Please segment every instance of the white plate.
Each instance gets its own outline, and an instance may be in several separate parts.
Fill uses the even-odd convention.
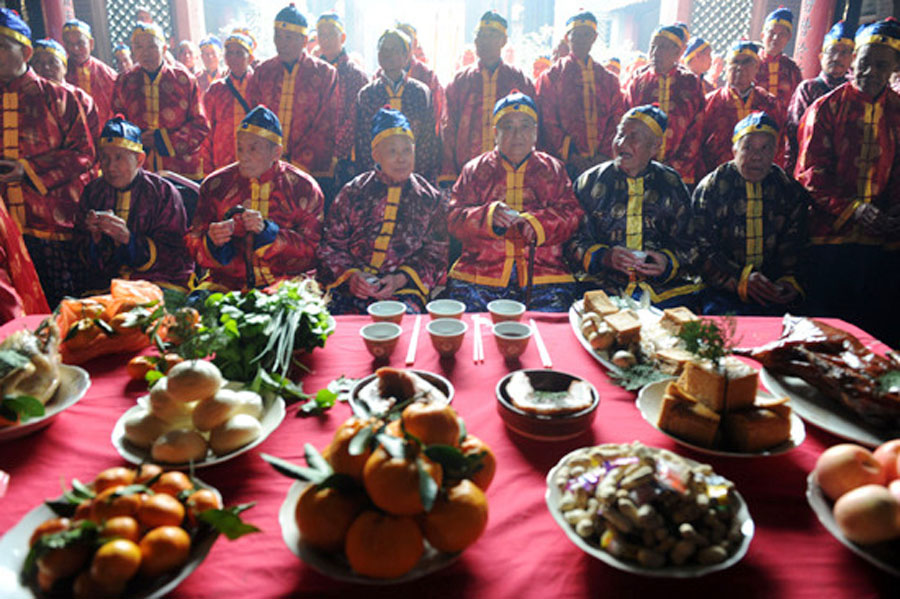
[[[59,371],[60,383],[56,392],[53,397],[45,406],[45,412],[44,416],[28,420],[23,423],[0,428],[0,442],[18,438],[45,427],[49,425],[58,414],[78,402],[85,394],[91,383],[88,373],[82,367],[60,364]]]
[[[869,545],[860,545],[846,538],[838,526],[833,515],[833,503],[825,496],[817,482],[814,473],[808,474],[806,496],[809,504],[822,525],[838,540],[852,551],[867,561],[895,576],[900,576],[900,539]]]
[[[603,351],[595,350],[590,344],[581,332],[581,316],[584,312],[583,305],[583,299],[574,301],[569,310],[569,322],[575,336],[584,349],[600,363],[603,367],[612,372],[620,372],[619,367],[612,363],[608,351]]]
[[[647,385],[640,390],[636,403],[644,419],[656,429],[679,444],[703,453],[720,456],[731,457],[755,457],[779,455],[787,452],[802,444],[805,438],[805,428],[801,419],[792,408],[790,435],[788,440],[772,448],[762,451],[749,453],[723,450],[700,446],[672,434],[662,429],[658,425],[659,415],[665,390],[671,380],[664,380]],[[756,396],[763,398],[771,398],[772,396],[759,389]]]
[[[224,455],[216,456],[210,448],[207,454],[207,458],[201,461],[193,463],[194,468],[202,468],[225,462],[246,452],[262,443],[281,423],[285,417],[286,409],[284,399],[276,395],[273,399],[264,399],[264,410],[261,420],[262,430],[260,436],[250,443]],[[140,403],[125,412],[117,421],[111,435],[112,442],[121,456],[127,461],[133,464],[139,464],[149,462],[156,462],[152,458],[150,450],[138,447],[130,442],[125,437],[124,424],[127,418],[144,408]],[[186,470],[191,466],[187,463],[175,464],[161,462],[160,465],[168,469]]]
[[[574,453],[582,450],[576,449],[565,456],[549,471],[546,478],[547,484],[545,499],[551,514],[556,522],[574,544],[587,554],[617,569],[642,576],[666,578],[695,578],[728,568],[740,561],[747,552],[755,530],[755,526],[743,497],[735,489],[735,496],[738,506],[736,517],[740,523],[740,529],[743,535],[743,540],[734,553],[721,563],[710,565],[674,566],[659,568],[647,568],[635,562],[623,560],[590,543],[576,533],[573,526],[566,522],[558,506],[562,493],[553,482],[558,471]],[[698,465],[698,462],[682,457],[691,466]]]
[[[22,583],[19,575],[28,553],[30,536],[38,525],[57,516],[46,504],[41,504],[24,515],[20,521],[0,538],[0,597],[7,599],[33,599],[35,595],[32,589]],[[208,530],[204,533],[192,536],[188,562],[177,572],[159,578],[152,584],[141,584],[140,590],[129,594],[129,599],[159,599],[171,592],[201,564],[212,547],[217,537],[214,531]],[[219,491],[197,480],[199,486],[213,490],[221,503],[222,499]]]
[[[863,421],[860,417],[838,402],[823,395],[819,390],[797,377],[776,375],[763,368],[760,374],[760,380],[767,389],[774,394],[787,396],[791,399],[792,409],[804,420],[837,436],[870,447],[875,447],[889,440],[900,437],[900,431],[876,427]]]
[[[461,552],[451,554],[439,552],[425,542],[425,551],[419,562],[411,571],[400,577],[389,579],[377,579],[355,573],[350,567],[344,555],[339,553],[328,553],[311,547],[304,542],[295,520],[295,509],[301,493],[310,483],[298,480],[290,487],[287,495],[280,508],[278,517],[283,539],[288,548],[305,563],[324,575],[339,581],[371,585],[389,585],[402,583],[417,579],[444,568],[453,563],[460,556]]]

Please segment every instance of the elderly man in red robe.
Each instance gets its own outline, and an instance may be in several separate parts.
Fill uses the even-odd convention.
[[[820,56],[821,72],[816,78],[803,80],[793,94],[788,110],[785,131],[785,170],[792,175],[797,162],[798,146],[797,132],[802,117],[815,100],[849,81],[849,71],[853,57],[854,45],[853,33],[844,21],[839,21],[825,35]]]
[[[761,54],[762,63],[756,78],[757,84],[776,97],[779,103],[779,114],[773,116],[782,123],[794,91],[801,81],[802,77],[799,67],[790,57],[786,56],[783,52],[790,40],[793,30],[793,15],[789,8],[780,7],[769,14],[765,19],[762,38],[764,48]]]
[[[306,17],[292,3],[276,15],[274,27],[274,39],[277,55],[259,65],[250,84],[250,104],[269,106],[277,115],[284,131],[283,159],[309,173],[322,183],[333,176],[337,119],[341,112],[341,102],[337,71],[334,67],[307,53],[308,25]]]
[[[210,170],[218,169],[234,162],[236,158],[236,141],[235,134],[241,121],[250,109],[248,98],[248,88],[253,72],[250,66],[253,54],[251,41],[245,34],[233,33],[226,37],[224,58],[229,71],[225,77],[213,82],[202,98],[210,127],[210,132],[206,144]]]
[[[357,174],[355,145],[357,98],[360,90],[369,83],[369,77],[360,65],[355,61],[350,59],[344,47],[347,37],[341,17],[336,12],[332,11],[321,14],[316,25],[318,43],[322,58],[336,69],[341,93],[341,111],[337,120],[337,128],[335,143],[335,153],[337,160],[335,171],[335,186],[340,187]]]
[[[187,251],[184,238],[188,226],[186,212],[180,194],[173,185],[161,177],[142,168],[145,158],[140,129],[119,116],[105,123],[100,139],[98,151],[102,176],[86,186],[79,205],[79,252],[87,270],[84,290],[94,292],[107,289],[113,278],[144,279],[166,287],[185,288],[193,270],[193,261]]]
[[[372,153],[378,167],[357,177],[343,188],[328,213],[322,242],[319,248],[319,278],[327,285],[332,297],[330,308],[333,313],[364,313],[369,302],[385,299],[394,299],[403,302],[409,312],[422,312],[433,288],[446,274],[449,244],[446,225],[446,207],[439,192],[420,175],[413,173],[415,161],[415,139],[410,123],[400,111],[383,107],[372,120]]]
[[[462,243],[462,255],[450,270],[446,296],[463,301],[469,311],[485,311],[488,302],[499,297],[525,301],[531,289],[530,308],[548,311],[567,311],[575,294],[574,278],[563,255],[563,245],[575,232],[583,214],[562,163],[549,155],[535,150],[538,116],[532,99],[518,91],[498,100],[493,113],[493,130],[497,146],[466,164],[452,190],[449,209],[448,230]]]
[[[617,125],[624,111],[623,99],[620,91],[618,78],[592,59],[589,52],[597,38],[597,19],[593,13],[585,11],[570,17],[567,22],[567,39],[571,48],[571,53],[560,59],[537,80],[537,104],[543,117],[542,144],[546,151],[566,162],[567,171],[573,180],[590,167],[609,159]]]
[[[433,104],[436,133],[439,133],[441,118],[445,104],[445,91],[437,75],[428,65],[417,36],[417,30],[411,23],[397,23],[396,28],[407,34],[411,41],[411,49],[409,61],[405,69],[409,77],[424,83],[430,90]]]
[[[266,107],[257,106],[242,120],[237,135],[237,162],[216,171],[203,182],[193,223],[186,239],[189,249],[200,266],[209,269],[211,286],[223,289],[249,289],[268,286],[278,280],[303,274],[315,267],[315,253],[320,237],[323,218],[323,195],[315,180],[298,168],[280,159],[283,152],[283,133],[277,116]]]
[[[900,67],[900,22],[890,19],[862,27],[856,34],[852,80],[814,102],[801,121],[799,132],[800,153],[794,176],[811,192],[813,203],[810,218],[810,260],[809,295],[810,309],[815,314],[837,316],[851,321],[893,345],[900,340],[896,315],[900,246],[900,96],[889,87],[890,75]]]
[[[81,107],[73,92],[39,76],[26,65],[33,53],[29,26],[13,11],[3,8],[0,12],[0,90],[3,98],[2,119],[4,132],[0,162],[0,193],[10,214],[21,230],[50,305],[54,307],[66,295],[72,294],[78,285],[72,247],[73,226],[80,194],[88,180],[95,157],[94,145]]]
[[[689,130],[696,127],[696,121],[702,118],[704,99],[701,81],[693,74],[677,65],[685,46],[685,31],[681,26],[658,26],[652,37],[650,51],[650,64],[636,71],[628,83],[625,92],[625,108],[656,104],[668,116],[668,124],[656,160],[673,167],[687,184],[693,184],[699,147],[686,135]]]
[[[378,60],[380,68],[373,81],[360,90],[357,102],[356,155],[359,169],[370,170],[375,165],[371,151],[372,129],[368,125],[382,107],[388,106],[403,113],[410,123],[416,141],[415,171],[430,181],[434,181],[440,162],[440,146],[436,137],[431,96],[425,84],[410,78],[403,68],[408,62],[410,51],[409,39],[398,29],[387,29],[378,39]]]
[[[114,87],[118,74],[114,69],[91,55],[94,48],[94,40],[90,25],[78,19],[73,19],[64,23],[62,31],[62,42],[68,54],[68,61],[66,79],[70,84],[78,87],[91,96],[97,107],[98,117],[98,128],[111,117],[111,104]]]
[[[67,55],[63,46],[53,39],[36,40],[33,45],[34,51],[30,63],[35,72],[46,79],[67,88],[75,94],[81,105],[95,144],[99,138],[101,125],[99,120],[98,111],[96,104],[90,95],[82,89],[66,82],[65,78],[67,62]]]
[[[518,90],[531,98],[535,96],[533,85],[526,75],[518,68],[502,60],[502,51],[507,41],[507,20],[493,11],[488,11],[481,18],[475,36],[475,47],[478,58],[477,63],[460,70],[445,90],[446,106],[442,117],[440,130],[443,147],[442,165],[438,183],[445,187],[453,184],[463,167],[469,160],[492,150],[494,143],[492,131],[492,117],[494,105],[513,90]]]
[[[733,158],[733,132],[736,124],[754,112],[761,111],[773,117],[778,113],[776,98],[754,83],[760,64],[758,44],[747,41],[738,41],[733,44],[727,57],[726,66],[726,84],[721,88],[707,95],[701,123],[702,127],[690,142],[699,144],[700,159],[697,164],[695,175],[697,181]],[[780,129],[781,123],[776,119],[776,131]]]
[[[194,180],[202,180],[205,170],[201,147],[210,130],[200,98],[200,92],[196,79],[182,65],[166,63],[163,59],[166,48],[165,36],[158,25],[137,23],[132,36],[132,47],[138,67],[120,76],[116,82],[112,105],[114,111],[142,129],[142,143],[149,149],[146,165],[153,172],[168,170]]]

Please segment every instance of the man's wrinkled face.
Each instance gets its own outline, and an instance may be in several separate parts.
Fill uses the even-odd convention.
[[[242,46],[236,43],[230,43],[225,46],[224,60],[227,66],[232,73],[240,77],[244,75],[249,67],[251,59],[249,52]]]
[[[44,78],[57,83],[62,82],[65,76],[66,69],[62,61],[56,56],[48,52],[36,52],[29,63],[37,74]]]
[[[395,35],[388,35],[384,37],[378,49],[378,59],[379,65],[386,74],[393,78],[399,76],[403,68],[409,63],[409,53],[408,49],[402,41]]]
[[[130,185],[145,160],[144,154],[116,146],[107,145],[99,148],[99,161],[104,179],[113,187],[117,189],[124,189]]]
[[[69,57],[69,59],[80,65],[88,59],[94,47],[94,40],[81,31],[75,30],[72,30],[62,33],[62,43]]]
[[[306,46],[307,40],[306,36],[298,32],[276,27],[274,34],[274,42],[279,59],[284,62],[292,62],[298,60]]]
[[[789,42],[792,34],[790,29],[783,25],[777,24],[770,24],[764,29],[762,39],[767,56],[776,56],[782,53]]]
[[[480,27],[476,33],[474,42],[476,53],[479,59],[486,64],[491,65],[500,60],[503,47],[506,45],[507,37],[504,33],[492,27]]]
[[[220,57],[219,51],[217,47],[211,44],[206,44],[200,51],[202,61],[206,70],[211,73],[217,71],[219,67]]]
[[[239,171],[242,176],[249,178],[258,178],[278,160],[282,153],[282,146],[274,143],[259,136],[245,131],[237,131],[237,160],[239,164]]]
[[[757,132],[745,135],[733,146],[734,160],[742,177],[750,182],[761,182],[771,171],[776,149],[776,138],[769,133]]]
[[[666,74],[674,67],[680,57],[682,51],[681,47],[671,40],[658,34],[652,39],[650,49],[650,60],[653,65],[655,72],[659,74]]]
[[[534,149],[537,137],[537,124],[531,116],[520,112],[513,112],[502,117],[495,127],[495,140],[499,151],[514,164],[518,164],[528,156]]]
[[[856,50],[854,66],[854,78],[858,89],[873,98],[879,95],[888,83],[893,72],[899,68],[898,59],[900,55],[891,47],[881,44],[867,44]]]
[[[327,57],[332,58],[340,53],[346,38],[346,34],[339,29],[334,23],[323,21],[318,24],[317,29],[317,34],[318,44],[321,51]]]
[[[372,152],[373,160],[379,165],[383,173],[391,180],[397,182],[405,181],[413,172],[415,165],[415,145],[412,139],[405,135],[392,135],[378,142]]]
[[[711,67],[712,63],[712,47],[707,47],[689,61],[688,66],[693,73],[699,75],[705,74]]]
[[[616,166],[630,176],[635,176],[644,170],[653,156],[659,151],[661,140],[651,130],[647,125],[635,118],[626,118],[619,124],[616,135],[613,141],[613,153]]]
[[[726,81],[730,85],[738,90],[743,91],[752,85],[756,77],[760,67],[760,61],[755,57],[744,54],[738,54],[729,58],[726,67]]]
[[[822,71],[832,78],[843,78],[848,72],[853,59],[853,45],[842,43],[836,43],[829,46],[820,56],[820,60]]]
[[[26,63],[31,57],[33,50],[5,36],[0,36],[0,80],[7,81],[19,76],[24,72]]]
[[[144,69],[151,72],[157,70],[161,66],[166,46],[163,42],[153,34],[145,33],[139,33],[133,36],[132,43],[132,54],[136,62]]]
[[[578,60],[583,60],[588,56],[597,37],[597,33],[592,27],[585,25],[574,27],[567,37],[571,51]]]

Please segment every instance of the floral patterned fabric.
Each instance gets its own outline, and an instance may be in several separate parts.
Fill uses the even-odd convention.
[[[350,60],[344,49],[330,64],[336,68],[341,92],[341,112],[337,121],[337,133],[335,143],[335,156],[340,159],[355,161],[355,155],[354,148],[355,144],[357,99],[360,90],[369,83],[369,78],[361,66],[354,61]],[[321,60],[326,60],[323,55]]]
[[[798,137],[799,124],[806,111],[815,100],[849,81],[848,75],[837,80],[833,80],[824,73],[820,73],[818,77],[802,81],[794,92],[788,109],[785,126],[785,169],[789,174],[793,174],[797,162],[799,146]]]
[[[761,63],[756,79],[756,84],[775,96],[778,102],[780,113],[777,118],[779,122],[783,122],[792,97],[795,90],[802,80],[802,74],[796,63],[790,58],[782,53],[776,57],[768,56],[765,50],[760,50]]]
[[[112,97],[118,73],[111,67],[91,55],[82,65],[76,65],[73,59],[69,61],[66,77],[67,82],[83,90],[91,96],[96,105],[99,121],[101,125],[114,116],[112,109]]]
[[[248,87],[253,75],[250,69],[244,76],[240,79],[230,74],[225,78],[213,82],[203,96],[203,101],[210,128],[210,133],[205,144],[208,169],[217,169],[236,161],[236,130],[247,112],[232,90],[241,95],[246,104],[248,100]]]

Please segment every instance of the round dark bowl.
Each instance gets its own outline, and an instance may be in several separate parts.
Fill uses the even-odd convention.
[[[454,388],[448,379],[440,375],[423,370],[409,369],[410,372],[414,373],[426,381],[433,385],[447,397],[447,404],[452,402],[454,394]],[[377,375],[374,373],[359,380],[352,389],[349,396],[349,403],[353,406],[361,401],[359,396],[362,389],[372,383],[377,384]]]
[[[595,387],[580,377],[560,371],[541,369],[522,370],[528,376],[532,386],[537,390],[546,391],[565,391],[573,381],[583,381],[588,384],[593,400],[589,407],[577,412],[557,415],[536,414],[524,411],[514,406],[507,393],[506,387],[515,372],[509,374],[501,379],[496,386],[497,410],[507,427],[519,434],[534,439],[548,441],[559,441],[577,437],[589,429],[594,421],[599,403],[599,395]]]

